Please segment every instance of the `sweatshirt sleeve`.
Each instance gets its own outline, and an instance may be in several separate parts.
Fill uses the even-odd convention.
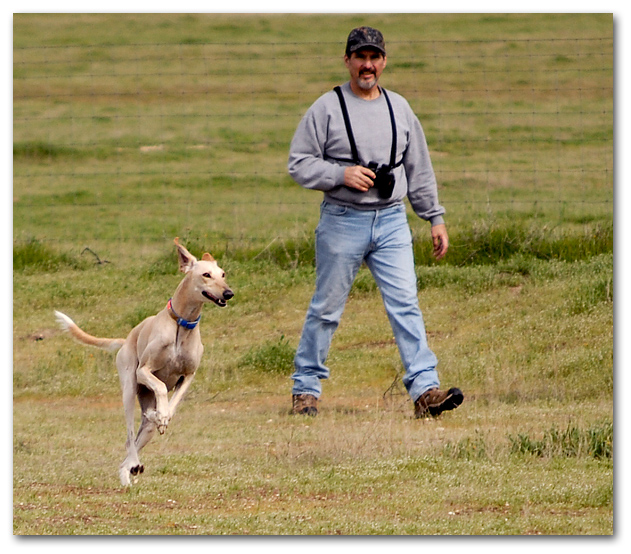
[[[307,112],[299,124],[291,143],[288,164],[288,172],[296,182],[305,188],[322,191],[328,191],[344,184],[344,167],[337,163],[330,162],[324,159],[326,148],[328,118],[326,114],[319,114],[323,107],[322,103],[315,103]]]
[[[424,132],[418,119],[410,107],[409,114],[410,134],[408,147],[404,155],[403,162],[408,182],[408,198],[413,209],[418,216],[434,225],[444,223],[443,215],[446,210],[439,204],[436,178],[434,173]]]

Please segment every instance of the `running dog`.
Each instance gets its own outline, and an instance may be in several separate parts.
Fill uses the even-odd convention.
[[[197,260],[176,238],[174,242],[177,249],[180,270],[185,276],[164,309],[155,315],[147,318],[135,327],[125,339],[97,338],[83,331],[66,314],[55,312],[59,325],[81,343],[113,352],[118,351],[116,362],[120,380],[127,428],[126,457],[120,466],[119,475],[122,486],[131,486],[131,477],[143,472],[144,468],[139,459],[139,451],[150,441],[156,430],[163,435],[175,411],[177,406],[190,386],[201,359],[203,350],[200,334],[199,323],[204,303],[211,302],[223,308],[234,295],[225,279],[225,273],[209,253],[204,253],[201,260]],[[139,431],[135,434],[134,412],[136,395],[141,408],[142,415]],[[170,400],[167,395],[169,391],[173,391]]]

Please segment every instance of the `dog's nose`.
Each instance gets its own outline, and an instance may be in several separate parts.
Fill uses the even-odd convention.
[[[223,297],[226,300],[231,300],[229,299],[233,298],[234,294],[232,290],[229,289],[225,291],[224,290]]]

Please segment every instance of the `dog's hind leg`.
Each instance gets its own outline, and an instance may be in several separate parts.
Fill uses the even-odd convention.
[[[153,392],[141,384],[138,388],[138,398],[141,410],[142,416],[141,424],[135,440],[136,451],[139,453],[142,448],[153,438],[155,432],[158,428],[151,414],[155,413],[156,405],[156,398]],[[169,412],[171,418],[174,415],[176,407],[191,384],[193,375],[189,375],[176,385],[175,392],[169,403]],[[140,465],[140,474],[144,470],[144,466]]]
[[[138,456],[138,451],[135,442],[135,406],[137,386],[133,364],[128,364],[124,351],[121,351],[117,359],[117,364],[122,391],[122,395],[126,424],[126,447],[127,455],[125,459],[121,464],[119,468],[119,475],[122,486],[131,486],[131,476],[143,471]]]
[[[134,420],[135,402],[135,387],[130,385],[125,386],[123,392],[123,399],[127,432],[127,436],[125,445],[127,453],[125,460],[121,464],[119,470],[120,481],[123,486],[127,486],[131,485],[131,475],[135,475],[143,470],[139,461],[137,448],[135,442],[135,424]]]
[[[169,402],[168,409],[169,407],[169,417],[173,418],[175,412],[178,405],[185,395],[189,388],[193,380],[194,374],[189,374],[182,377],[175,386],[173,394]]]
[[[142,414],[156,425],[160,434],[164,433],[169,423],[170,419],[167,391],[166,385],[161,380],[154,376],[148,366],[144,365],[136,370],[136,379],[139,385],[143,385],[153,392],[155,396],[156,406],[155,410],[148,410]]]
[[[140,386],[138,390],[138,397],[142,415],[141,424],[136,437],[135,442],[136,449],[138,453],[152,438],[157,428],[156,424],[145,415],[148,412],[154,411],[156,406],[156,400],[154,394],[144,386]]]

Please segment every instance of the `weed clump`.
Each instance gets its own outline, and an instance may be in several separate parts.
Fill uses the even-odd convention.
[[[467,437],[455,442],[449,441],[444,445],[442,452],[443,456],[458,460],[481,460],[489,458],[486,441],[482,433],[476,430],[476,434],[475,438]]]
[[[465,267],[495,264],[508,260],[516,256],[546,260],[557,260],[569,262],[583,261],[595,256],[613,252],[613,225],[609,223],[600,223],[593,225],[585,225],[581,231],[556,231],[545,226],[533,228],[518,224],[505,224],[493,223],[475,226],[470,229],[455,233],[450,238],[451,245],[448,256],[442,264],[446,264]],[[426,236],[415,242],[414,249],[417,264],[430,266],[434,263]]]
[[[15,245],[13,249],[13,271],[35,272],[38,271],[48,272],[57,271],[64,267],[74,269],[84,269],[85,263],[76,258],[65,253],[56,252],[47,245],[40,241],[35,239],[31,239],[23,243]]]
[[[48,143],[41,141],[35,141],[31,142],[16,142],[13,146],[13,154],[14,158],[21,158],[33,160],[50,160],[65,156],[75,155],[77,153],[76,149],[71,148],[67,146]]]
[[[288,375],[293,369],[293,362],[295,354],[295,349],[288,343],[290,342],[282,334],[278,341],[267,341],[261,345],[251,348],[241,359],[238,364],[240,368],[253,369],[268,374]]]
[[[597,459],[609,459],[613,457],[613,422],[607,421],[584,430],[573,425],[569,425],[566,429],[562,430],[553,427],[545,431],[541,439],[533,439],[526,433],[519,433],[515,436],[509,435],[509,440],[511,444],[511,454],[528,454],[540,457],[578,457],[585,456]]]
[[[590,312],[595,307],[601,303],[613,303],[613,272],[610,270],[594,277],[588,281],[581,282],[575,294],[571,297],[569,309],[572,315],[576,315]]]

